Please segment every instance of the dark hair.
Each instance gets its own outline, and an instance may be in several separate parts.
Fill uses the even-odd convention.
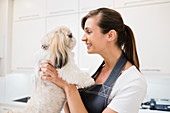
[[[124,24],[123,20],[120,14],[116,11],[112,9],[104,8],[98,8],[100,9],[93,10],[88,13],[82,20],[82,22],[81,24],[83,29],[84,29],[85,23],[88,18],[96,16],[100,14],[100,18],[98,22],[98,26],[101,28],[101,32],[104,34],[108,33],[109,31],[114,29],[117,33],[117,43],[115,44],[119,45],[117,46],[123,50],[127,58],[132,64],[136,66],[139,71],[139,64],[138,57],[136,49],[135,39],[132,31],[130,27]]]

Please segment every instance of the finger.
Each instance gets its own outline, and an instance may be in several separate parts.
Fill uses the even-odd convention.
[[[41,68],[41,70],[45,73],[50,75],[54,77],[55,76],[57,75],[54,75],[58,73],[55,73],[49,69],[47,68]]]
[[[54,78],[58,77],[58,73],[57,70],[53,70],[45,67],[44,69],[42,66],[41,71],[44,72],[46,74],[47,74]]]
[[[53,78],[45,75],[44,74],[41,78],[44,80],[50,81],[51,82],[56,83],[56,79]]]
[[[58,72],[55,67],[46,62],[47,63],[42,63],[41,66],[41,70],[47,74],[49,74],[53,77],[54,77],[58,76]],[[47,61],[50,62],[52,61]],[[47,69],[44,69],[45,68]]]
[[[48,64],[48,62],[43,62],[45,63],[41,63],[42,68],[43,67],[47,67],[46,66],[51,64]]]
[[[42,65],[46,65],[47,64],[53,66],[51,61],[47,61],[40,64]]]
[[[41,77],[43,80],[51,81],[53,79],[51,77],[44,75]]]
[[[47,78],[48,77],[44,75],[40,77],[42,78],[40,79],[46,80]]]
[[[48,63],[43,63],[42,62],[41,67],[47,68],[53,71],[56,70],[54,66]]]
[[[47,63],[53,66],[53,64],[51,60],[47,60]]]

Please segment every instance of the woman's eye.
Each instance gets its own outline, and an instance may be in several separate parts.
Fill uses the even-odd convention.
[[[92,31],[87,30],[88,35],[89,34],[93,32]]]

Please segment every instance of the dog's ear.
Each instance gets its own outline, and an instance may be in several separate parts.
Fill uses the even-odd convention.
[[[67,64],[68,60],[68,56],[66,52],[64,53],[66,54],[62,54],[60,51],[58,51],[59,57],[60,58],[56,57],[55,62],[55,67],[57,68],[61,68]],[[64,56],[65,56],[65,57],[64,58]]]
[[[60,68],[66,65],[68,61],[68,57],[66,45],[65,39],[66,39],[64,34],[63,34],[56,32],[50,42],[50,48],[52,52],[52,58],[54,65],[56,68]]]

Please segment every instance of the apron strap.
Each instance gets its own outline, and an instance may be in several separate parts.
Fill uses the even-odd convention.
[[[103,83],[108,86],[113,86],[120,74],[124,68],[127,62],[127,59],[123,51],[122,52],[122,53],[116,64],[112,70],[109,76],[105,82]]]
[[[102,69],[104,64],[105,64],[104,60],[97,70],[92,76],[92,78],[94,78],[98,72]]]

